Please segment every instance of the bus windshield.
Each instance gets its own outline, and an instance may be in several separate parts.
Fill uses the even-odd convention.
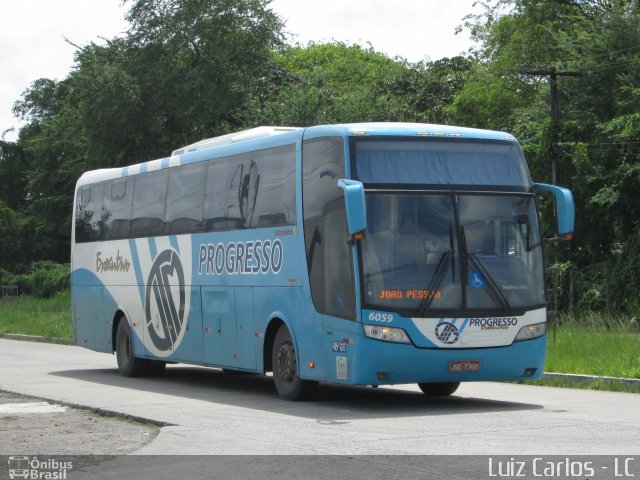
[[[392,193],[368,193],[366,197],[368,229],[362,245],[365,303],[368,307],[404,311],[417,316],[432,316],[432,311],[480,310],[508,312],[544,304],[543,269],[540,235],[533,196],[514,194],[468,194],[464,193],[420,194]]]

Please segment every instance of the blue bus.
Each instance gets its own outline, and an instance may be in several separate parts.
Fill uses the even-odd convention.
[[[554,194],[558,236],[571,238],[575,212],[571,192],[560,187],[533,183],[518,142],[508,133],[456,127],[399,123],[368,123],[316,126],[305,128],[263,127],[201,141],[173,152],[169,157],[121,168],[85,172],[76,184],[72,238],[72,309],[75,344],[94,350],[115,353],[120,374],[127,376],[159,375],[168,363],[188,363],[238,371],[272,375],[277,393],[286,400],[309,399],[318,383],[369,385],[417,383],[426,395],[451,395],[461,382],[536,379],[543,373],[547,326],[542,243],[535,192],[543,189]]]

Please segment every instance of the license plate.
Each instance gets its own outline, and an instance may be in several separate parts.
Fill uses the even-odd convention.
[[[456,361],[449,361],[449,372],[475,372],[480,370],[480,361],[476,360],[460,360]]]

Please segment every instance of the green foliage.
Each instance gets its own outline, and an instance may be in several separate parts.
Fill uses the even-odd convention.
[[[612,263],[612,269],[611,290],[613,293],[616,306],[619,310],[630,312],[640,312],[640,227],[638,227],[622,246],[622,249],[614,259]]]
[[[290,47],[275,55],[268,77],[260,94],[247,104],[243,115],[249,124],[309,125],[318,124],[375,121],[435,122],[446,123],[450,119],[447,109],[464,83],[466,74],[471,68],[471,61],[462,57],[412,64],[400,59],[391,59],[371,48],[335,42],[327,44],[314,44]]]
[[[6,300],[0,300],[0,332],[68,339],[72,339],[72,325],[70,291],[67,289],[56,294],[50,298],[44,299],[26,295],[22,295],[16,299]]]
[[[29,295],[38,298],[49,298],[59,293],[69,289],[70,268],[68,264],[58,264],[47,261],[39,261],[33,263],[24,273],[11,273],[5,270],[0,269],[0,285],[17,285],[19,289],[19,293]]]
[[[341,43],[311,44],[307,47],[297,46],[288,48],[273,58],[277,67],[272,70],[274,77],[271,83],[279,85],[268,98],[257,98],[248,106],[246,116],[254,124],[267,123],[301,125],[305,126],[315,124],[349,122],[398,120],[401,98],[382,87],[387,82],[403,73],[406,66],[370,49],[365,49],[357,45],[348,46]]]
[[[545,371],[556,372],[631,378],[640,378],[640,354],[637,347],[640,337],[637,329],[629,331],[625,328],[592,328],[584,326],[581,318],[576,318],[559,327],[557,331],[549,333]]]

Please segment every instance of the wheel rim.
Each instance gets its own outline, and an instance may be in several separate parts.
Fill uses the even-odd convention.
[[[296,368],[295,355],[292,344],[289,341],[281,345],[278,351],[277,358],[277,372],[281,380],[287,382],[291,382],[295,376],[296,372]]]

